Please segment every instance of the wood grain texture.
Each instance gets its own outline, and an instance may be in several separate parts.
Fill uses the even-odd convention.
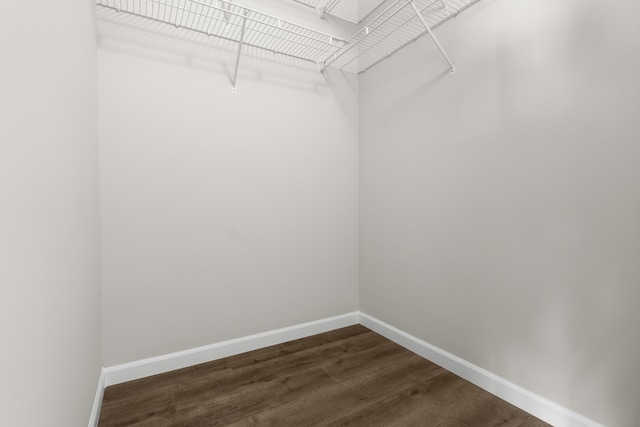
[[[195,426],[383,426],[540,427],[549,425],[360,325],[356,325],[306,338],[106,388],[99,423],[100,427],[125,426]]]

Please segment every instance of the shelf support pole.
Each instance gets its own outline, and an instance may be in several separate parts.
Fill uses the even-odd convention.
[[[244,13],[244,17],[243,17],[241,33],[236,60],[235,67],[232,84],[232,90],[231,88],[232,93],[236,93],[236,88],[237,76],[242,48],[244,43],[244,37],[245,33],[246,21],[248,12],[245,8]]]
[[[415,13],[421,22],[428,32],[431,38],[437,47],[440,51],[442,55],[449,65],[450,67],[450,74],[455,74],[456,68],[439,42],[432,31],[429,25],[424,18],[415,4],[413,0],[409,2]]]

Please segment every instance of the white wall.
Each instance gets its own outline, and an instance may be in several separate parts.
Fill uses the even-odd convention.
[[[96,47],[94,9],[90,1],[55,2],[4,2],[0,16],[0,286],[2,293],[0,300],[0,426],[81,426],[87,423],[101,368],[99,238],[98,214]]]
[[[489,370],[532,391],[609,426],[640,426],[639,403],[640,315],[637,306],[640,296],[640,122],[637,117],[640,110],[640,2],[625,0],[609,6],[594,0],[498,0],[486,1],[442,27],[436,32],[459,68],[456,76],[448,77],[446,64],[426,37],[360,77],[361,310]]]
[[[333,72],[324,77],[316,68],[247,49],[241,59],[237,95],[230,92],[235,56],[235,45],[212,46],[215,41],[148,23],[131,21],[116,14],[99,10],[99,81],[104,313],[103,326],[105,367],[358,310],[357,79]],[[330,24],[310,15],[318,27]],[[296,11],[310,12],[292,2]]]

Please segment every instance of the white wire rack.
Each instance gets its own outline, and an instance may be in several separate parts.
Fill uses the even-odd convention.
[[[223,0],[96,0],[98,5],[104,7],[202,33],[238,43],[238,57],[236,63],[236,72],[232,84],[234,89],[241,49],[245,45],[320,64],[346,44],[345,40],[308,28]]]
[[[383,0],[293,0],[316,9],[321,10],[323,14],[328,14],[356,24],[360,23],[378,7],[385,1]]]
[[[242,49],[244,45],[319,64],[321,68],[332,67],[355,73],[362,73],[424,35],[429,34],[451,68],[451,73],[455,72],[455,67],[434,35],[432,30],[481,0],[395,0],[352,37],[348,41],[259,12],[233,3],[229,0],[95,0],[99,6],[183,28],[237,43],[238,48],[231,89],[235,91],[239,63]],[[300,0],[295,1],[333,13],[340,10],[341,5],[349,5],[352,14],[354,9],[358,17],[369,14],[381,4],[379,0]]]
[[[332,0],[327,6],[324,11],[324,13],[332,15],[354,23],[360,23],[366,19],[373,11],[384,2],[381,0]]]
[[[313,8],[316,9],[323,9],[324,7],[330,0],[294,0],[295,2],[300,3]]]
[[[325,66],[335,67],[351,72],[360,73],[365,71],[409,44],[426,34],[430,35],[451,67],[451,71],[455,73],[455,68],[433,34],[431,30],[437,27],[479,1],[480,0],[396,0],[350,39],[347,44],[333,55],[325,62]]]

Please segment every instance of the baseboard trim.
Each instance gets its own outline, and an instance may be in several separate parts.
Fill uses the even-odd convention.
[[[521,409],[556,427],[605,427],[600,424],[569,409],[553,402],[527,390],[465,360],[428,343],[367,314],[360,312],[359,317],[360,323],[364,326],[429,360]]]
[[[359,311],[346,314],[279,329],[213,344],[123,364],[104,368],[104,387],[163,373],[178,369],[227,357],[285,342],[306,337],[359,323]]]
[[[103,398],[105,385],[105,372],[104,368],[101,368],[99,379],[97,386],[92,408],[88,424],[88,427],[97,427],[98,425]]]
[[[361,312],[354,312],[319,320],[182,351],[105,368],[102,369],[89,422],[89,427],[97,427],[105,387],[227,357],[352,325],[361,324],[370,329],[480,387],[525,411],[556,427],[604,427],[604,426],[563,406],[546,399],[478,366],[409,334],[376,318]]]

